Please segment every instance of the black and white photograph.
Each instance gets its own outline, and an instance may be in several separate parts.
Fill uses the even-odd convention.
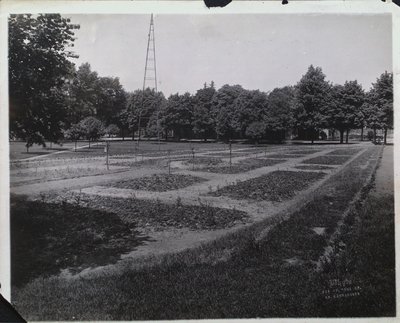
[[[8,121],[6,159],[9,170],[9,191],[1,192],[8,200],[10,248],[10,303],[26,321],[104,321],[303,318],[396,318],[395,210],[393,74],[393,24],[391,12],[277,12],[226,13],[204,8],[199,13],[162,11],[103,13],[31,11],[7,14],[8,107],[1,107]]]

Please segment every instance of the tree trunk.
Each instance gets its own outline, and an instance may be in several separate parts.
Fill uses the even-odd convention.
[[[30,146],[26,145],[26,152],[29,153],[29,147]]]
[[[135,131],[133,128],[132,133],[132,141],[136,140],[135,139]]]
[[[384,131],[384,145],[388,144],[387,143],[387,128],[385,128]]]
[[[89,146],[89,150],[91,148],[90,143],[90,138],[88,142]]]
[[[77,150],[77,142],[75,139],[74,152],[78,151]]]
[[[376,142],[376,129],[374,126],[373,131],[373,141],[375,145]]]
[[[344,130],[340,130],[340,144],[343,144],[344,132]]]
[[[346,144],[348,144],[349,133],[349,129],[346,129]]]

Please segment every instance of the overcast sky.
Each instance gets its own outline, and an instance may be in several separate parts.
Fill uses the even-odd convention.
[[[172,93],[194,92],[213,79],[218,89],[224,84],[239,84],[248,89],[257,89],[269,91],[276,87],[295,84],[306,71],[310,64],[321,66],[329,81],[336,83],[357,79],[367,90],[381,73],[392,70],[391,19],[390,15],[277,15],[254,14],[250,15],[155,15],[155,30],[158,88],[167,96]],[[89,62],[94,70],[101,76],[111,76],[118,77],[126,90],[131,91],[142,87],[150,15],[70,15],[72,22],[80,24],[81,28],[77,32],[74,50],[80,57],[73,61],[78,65],[84,62]]]

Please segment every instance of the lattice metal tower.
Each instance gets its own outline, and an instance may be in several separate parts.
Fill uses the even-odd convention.
[[[144,109],[144,91],[148,88],[154,90],[157,94],[157,84],[156,61],[156,52],[154,30],[154,23],[153,14],[151,14],[150,24],[149,28],[148,37],[145,66],[143,84],[142,101],[142,105],[141,109],[139,113],[138,128],[139,133],[138,136],[138,145],[140,140],[141,134],[141,119],[143,118],[142,113]],[[159,128],[159,112],[157,107],[157,132],[158,140],[160,139]]]

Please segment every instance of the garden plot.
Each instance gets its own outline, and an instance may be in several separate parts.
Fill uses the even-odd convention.
[[[248,199],[259,200],[280,201],[292,198],[297,192],[305,189],[314,182],[323,178],[327,174],[323,173],[292,171],[275,171],[265,175],[234,184],[236,185],[229,185],[209,194],[213,196],[227,196],[236,199]]]
[[[361,151],[361,149],[353,148],[346,148],[344,149],[337,149],[333,151],[328,153],[327,155],[343,155],[350,156],[355,154]]]
[[[341,165],[348,161],[352,156],[333,156],[323,155],[325,156],[314,157],[316,158],[307,159],[302,162],[304,164],[311,164],[330,165]]]
[[[334,166],[322,165],[299,165],[294,167],[294,168],[304,170],[331,170],[335,168]]]
[[[216,173],[225,174],[233,174],[246,172],[255,169],[279,164],[286,161],[281,159],[275,159],[253,158],[246,158],[248,159],[243,159],[236,163],[232,163],[232,165],[225,163],[222,165],[195,168],[195,170],[200,171]]]
[[[178,195],[173,203],[165,203],[158,199],[149,200],[136,198],[134,194],[129,198],[122,198],[72,192],[65,192],[62,196],[58,196],[55,202],[62,205],[66,201],[69,203],[78,204],[86,208],[95,209],[116,213],[122,221],[126,223],[133,223],[143,229],[152,231],[165,230],[169,228],[187,228],[195,230],[213,230],[227,228],[231,227],[240,223],[246,223],[248,216],[245,212],[233,209],[229,209],[214,207],[200,201],[195,205],[184,205]],[[45,199],[52,199],[51,194]]]
[[[235,157],[245,156],[247,155],[254,154],[251,152],[232,152],[231,154],[228,152],[220,152],[222,153],[217,153],[207,154],[209,155],[216,158],[229,158],[230,156]]]
[[[223,162],[221,158],[210,157],[206,157],[200,156],[202,157],[197,157],[188,159],[183,163],[186,165],[195,165],[212,166],[220,164]]]
[[[283,154],[274,154],[266,156],[266,158],[276,158],[280,159],[293,158],[300,158],[305,156],[306,155],[294,154],[284,153],[286,154],[281,153]]]
[[[65,166],[66,165],[61,166],[39,167],[26,168],[22,170],[12,170],[12,175],[10,180],[12,185],[18,185],[35,183],[47,181],[51,181],[76,178],[88,176],[95,176],[104,174],[120,172],[126,170],[126,167],[115,167],[111,170],[107,170],[106,166],[102,160],[102,163],[82,165],[83,164],[72,164]]]
[[[296,149],[294,150],[288,150],[281,152],[285,154],[290,154],[307,155],[317,153],[322,151],[319,149],[303,149],[305,150]]]
[[[175,174],[155,174],[151,176],[131,179],[110,183],[108,186],[125,189],[142,190],[156,191],[160,192],[164,191],[180,189],[198,183],[206,181],[206,180],[202,178],[189,175]]]
[[[120,254],[130,251],[142,243],[146,238],[139,234],[133,222],[124,222],[113,212],[109,212],[82,207],[76,204],[63,203],[63,204],[46,203],[40,200],[36,201],[29,201],[22,197],[11,196],[11,247],[15,261],[12,262],[13,281],[19,285],[23,284],[39,276],[48,276],[59,273],[61,269],[72,268],[79,271],[86,267],[97,266],[117,262]]]

